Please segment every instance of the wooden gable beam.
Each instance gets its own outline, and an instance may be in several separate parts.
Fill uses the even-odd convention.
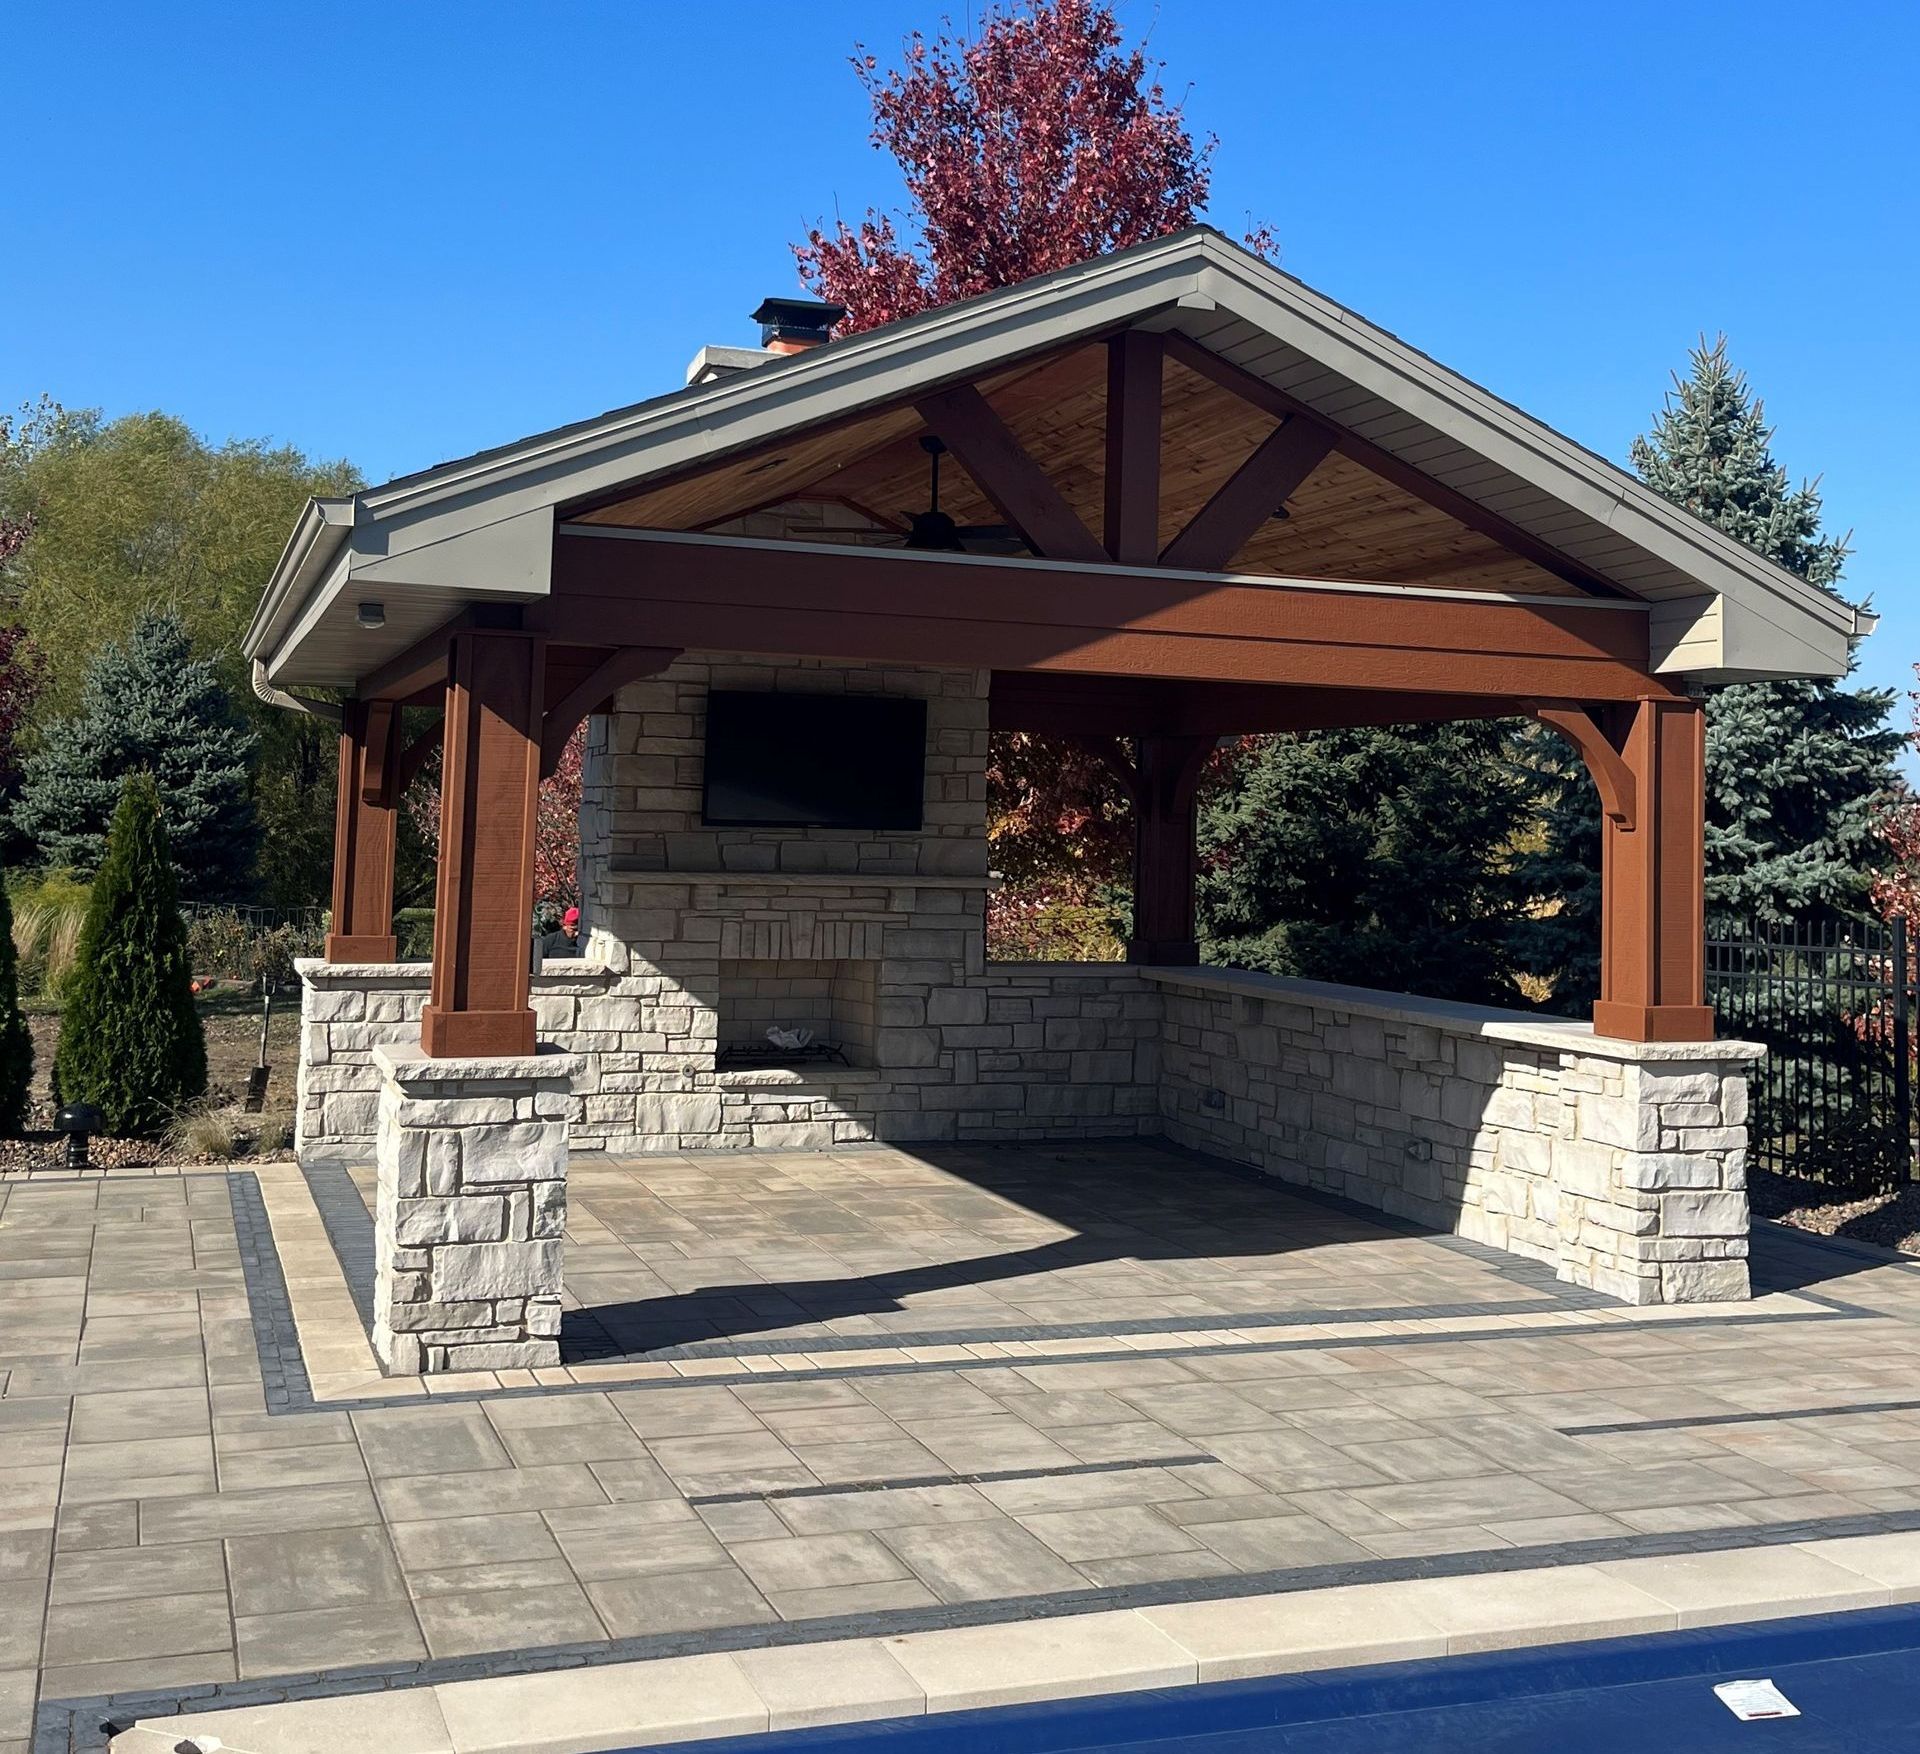
[[[1105,562],[1106,552],[978,390],[964,383],[916,402],[916,409],[931,431],[947,446],[986,496],[1036,553],[1047,559],[1087,562]]]
[[[1080,567],[1040,562],[567,527],[555,536],[554,595],[526,608],[527,628],[570,645],[642,644],[938,665],[1555,699],[1616,700],[1677,692],[1647,670],[1647,616],[1636,607],[1383,590],[1318,581],[1242,581],[1154,568]]]
[[[1507,696],[1469,696],[1419,692],[1301,686],[1270,687],[1213,682],[1204,684],[1091,675],[998,671],[992,677],[989,724],[995,730],[1092,740],[1145,733],[1210,734],[1217,737],[1412,723],[1529,716],[1536,705]]]
[[[1585,566],[1487,508],[1357,434],[1336,427],[1337,449],[1351,460],[1525,560],[1590,595],[1621,599],[1629,595]],[[1295,415],[1321,419],[1310,407],[1175,330],[1166,332],[1168,356],[1260,409],[1283,419]]]
[[[1171,542],[1159,557],[1162,565],[1198,571],[1223,571],[1249,538],[1276,513],[1337,444],[1335,431],[1303,416],[1291,416],[1275,429]]]
[[[1152,565],[1157,558],[1160,489],[1164,340],[1161,334],[1131,329],[1108,342],[1108,373],[1105,421],[1105,548],[1113,561],[1127,565]]]

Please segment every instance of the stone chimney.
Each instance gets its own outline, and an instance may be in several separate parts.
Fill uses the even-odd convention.
[[[758,348],[713,346],[703,347],[689,364],[685,380],[689,385],[709,383],[782,357],[803,352],[828,343],[833,326],[845,315],[844,307],[821,301],[786,298],[767,298],[751,315],[751,320],[760,324],[762,345]]]

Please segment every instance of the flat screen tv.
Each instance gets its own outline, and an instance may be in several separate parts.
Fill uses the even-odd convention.
[[[716,691],[708,695],[703,798],[703,819],[709,826],[784,826],[914,831],[922,827],[927,709],[924,700],[893,697]]]

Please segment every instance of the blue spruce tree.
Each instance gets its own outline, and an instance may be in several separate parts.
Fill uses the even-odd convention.
[[[147,612],[138,617],[125,643],[107,642],[89,667],[80,713],[49,725],[27,764],[12,821],[43,864],[91,873],[100,868],[123,781],[130,773],[149,773],[157,786],[180,886],[192,900],[232,900],[247,894],[254,866],[255,824],[251,795],[251,770],[257,739],[236,715],[211,659],[194,659],[186,630],[176,614]]]

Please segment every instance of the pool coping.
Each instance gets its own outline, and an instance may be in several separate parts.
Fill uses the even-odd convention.
[[[754,1648],[476,1678],[141,1720],[112,1736],[111,1754],[172,1754],[182,1740],[214,1734],[229,1754],[288,1754],[318,1745],[361,1746],[373,1712],[389,1754],[577,1754],[1173,1688],[1877,1609],[1920,1603],[1920,1530],[1499,1572],[1424,1578]]]

